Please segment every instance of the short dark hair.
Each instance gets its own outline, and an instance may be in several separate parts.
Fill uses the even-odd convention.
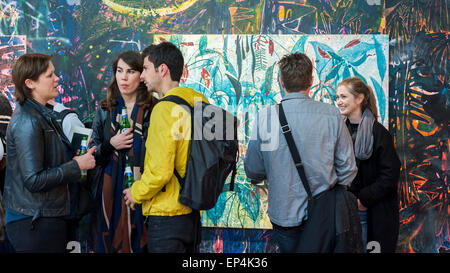
[[[308,56],[302,53],[293,53],[288,55],[283,56],[278,63],[281,75],[281,79],[287,92],[296,92],[308,89],[310,87],[312,76],[312,70],[313,68],[312,63]]]
[[[159,44],[153,44],[144,49],[142,56],[143,60],[147,57],[153,64],[156,70],[163,63],[167,65],[169,69],[171,78],[174,82],[175,81],[179,82],[181,78],[183,72],[184,64],[184,59],[182,54],[179,48],[172,43],[168,42],[163,42]]]
[[[12,72],[12,79],[15,86],[14,96],[19,103],[19,104],[23,104],[26,98],[32,98],[31,90],[26,86],[25,81],[28,79],[35,81],[37,81],[40,75],[44,73],[48,69],[50,61],[53,57],[52,55],[48,55],[37,53],[30,53],[22,55],[18,58],[13,67]]]
[[[118,102],[117,100],[121,95],[117,82],[116,75],[119,60],[123,60],[132,69],[142,74],[143,66],[142,59],[139,53],[131,50],[122,52],[122,53],[117,56],[112,65],[113,71],[113,75],[112,80],[108,87],[107,92],[107,97],[99,103],[102,109],[111,111],[117,106]],[[147,88],[143,82],[140,82],[137,91],[136,103],[141,106],[145,109],[151,109],[156,102],[156,100],[153,96],[153,93],[148,91]]]

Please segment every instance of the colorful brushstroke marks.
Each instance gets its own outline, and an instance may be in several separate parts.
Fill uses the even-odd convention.
[[[379,0],[355,1],[351,0],[329,1],[306,0],[304,1],[265,1],[264,10],[261,28],[261,33],[286,34],[376,34],[381,33],[384,27],[383,14],[383,1]]]
[[[390,87],[390,95],[392,99],[390,106],[391,119],[390,123],[397,150],[402,162],[402,170],[399,184],[400,206],[400,231],[398,252],[450,252],[450,223],[449,138],[450,96],[449,91],[449,30],[448,1],[394,1],[386,6],[386,14],[387,30],[391,38]]]
[[[279,252],[277,245],[271,240],[271,230],[251,229],[234,229],[212,228],[203,227],[202,232],[202,241],[199,248],[201,253],[274,253]]]
[[[13,1],[9,3],[0,2],[2,9],[0,16],[0,33],[15,35],[22,33],[27,34],[27,48],[29,52],[38,52],[55,56],[52,61],[60,78],[59,87],[60,94],[56,100],[76,109],[83,121],[92,121],[98,102],[106,97],[106,89],[111,79],[111,65],[116,55],[126,50],[142,50],[141,43],[145,45],[150,44],[149,36],[136,31],[124,23],[124,16],[113,11],[107,6],[98,1],[45,1],[29,0],[27,1]]]
[[[247,1],[186,0],[182,1],[165,0],[151,1],[105,0],[89,1],[72,1],[28,0],[8,1],[0,0],[1,11],[0,16],[0,35],[27,35],[28,52],[37,52],[55,55],[53,61],[59,73],[61,94],[56,100],[76,109],[84,121],[91,121],[97,105],[106,95],[106,88],[111,78],[110,69],[113,59],[119,52],[130,49],[140,50],[151,42],[152,33],[166,34],[181,33],[245,34],[266,32],[270,34],[270,30],[263,30],[261,26],[269,24],[271,16],[280,17],[281,11],[273,9],[272,5],[276,2],[277,8],[283,6],[283,20],[299,19],[303,26],[308,21],[312,25],[317,24],[315,19],[316,15],[337,13],[348,14],[353,18],[353,13],[361,13],[361,7],[351,1],[334,4],[332,0],[319,3],[315,1],[307,1],[298,8],[292,8],[288,2],[255,0]],[[301,17],[300,10],[307,6],[314,6],[315,16]],[[377,5],[371,5],[371,14],[380,14]],[[363,24],[372,25],[371,29],[376,29],[379,24],[371,21]],[[314,33],[331,33],[321,30]],[[281,33],[280,29],[272,32]],[[285,29],[283,33],[291,33]]]
[[[265,1],[261,0],[245,1],[238,1],[226,0],[222,1],[210,0],[193,0],[175,1],[171,0],[163,1],[140,1],[102,0],[102,4],[110,9],[113,14],[119,14],[124,16],[124,21],[137,30],[149,33],[164,33],[171,34],[176,33],[180,34],[185,33],[231,33],[235,34],[250,33],[258,33],[261,25],[261,17],[263,6]]]
[[[1,93],[5,95],[9,100],[13,109],[15,109],[16,102],[13,95],[14,91],[14,85],[11,76],[12,68],[16,60],[22,55],[26,53],[26,36],[22,35],[14,35],[12,36],[0,36],[0,89]]]
[[[256,0],[248,1],[216,0],[150,1],[103,0],[102,4],[107,6],[116,13],[124,14],[131,21],[135,21],[134,27],[154,33],[180,34],[184,33],[215,34],[254,34],[258,33],[269,34],[372,34],[380,33],[384,26],[383,17],[383,4],[381,0],[355,1],[351,0],[329,1],[306,0],[302,1],[272,1]]]
[[[387,71],[388,49],[388,40],[386,35],[228,35],[155,35],[155,41],[170,41],[179,46],[185,58],[185,67],[181,81],[182,85],[193,88],[204,94],[210,102],[223,108],[240,118],[239,136],[241,148],[235,190],[221,195],[215,208],[203,214],[203,222],[205,226],[246,228],[271,228],[270,222],[267,216],[267,187],[255,187],[249,183],[244,171],[243,160],[255,115],[261,109],[279,102],[283,94],[279,79],[277,63],[283,55],[293,52],[303,52],[311,57],[315,65],[314,80],[310,95],[317,100],[334,104],[336,99],[335,91],[338,83],[348,76],[360,76],[375,90],[382,122],[387,127],[388,82]]]

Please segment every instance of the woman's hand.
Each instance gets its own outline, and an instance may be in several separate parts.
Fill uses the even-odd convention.
[[[87,153],[81,156],[77,156],[73,157],[73,161],[74,159],[78,164],[80,168],[80,170],[87,170],[92,169],[94,168],[96,164],[94,155],[93,155],[96,151],[96,146],[94,146],[87,150]]]
[[[132,131],[134,131],[130,128],[131,129],[127,129],[124,133],[121,133],[120,131],[114,136],[110,139],[110,143],[116,150],[120,150],[124,149],[131,148],[133,143],[133,135]]]

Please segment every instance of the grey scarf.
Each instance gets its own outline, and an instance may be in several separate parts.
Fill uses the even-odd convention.
[[[370,110],[366,108],[363,113],[358,128],[356,135],[356,138],[354,146],[355,157],[360,160],[365,160],[369,158],[372,154],[373,148],[373,127],[375,120],[375,118]],[[347,119],[345,117],[344,121]]]

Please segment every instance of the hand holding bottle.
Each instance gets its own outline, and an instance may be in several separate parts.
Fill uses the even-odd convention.
[[[133,136],[132,129],[129,129],[122,133],[120,131],[110,139],[110,144],[117,150],[131,148],[133,143]]]
[[[78,164],[80,168],[80,170],[86,170],[93,169],[96,165],[95,158],[93,154],[96,152],[96,146],[94,146],[89,149],[87,149],[87,151],[84,155],[78,156],[73,157],[73,161],[74,159]]]
[[[132,146],[133,140],[133,136],[131,126],[129,122],[127,112],[127,108],[123,106],[122,110],[121,119],[119,130],[117,134],[110,139],[110,144],[117,150],[125,149],[133,147]]]

